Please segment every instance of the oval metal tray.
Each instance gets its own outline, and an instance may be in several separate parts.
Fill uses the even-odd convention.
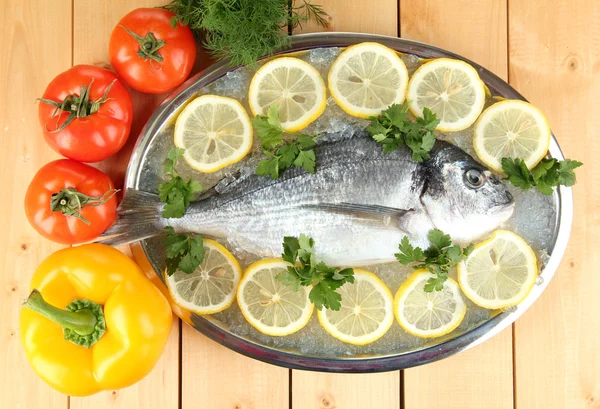
[[[325,358],[318,356],[306,356],[297,351],[277,348],[259,343],[255,340],[232,333],[223,325],[210,316],[202,317],[193,314],[182,318],[196,329],[217,342],[235,351],[262,361],[293,368],[334,372],[374,372],[406,368],[442,359],[479,344],[503,330],[524,313],[542,293],[555,273],[566,248],[570,233],[573,214],[573,201],[571,188],[560,187],[555,193],[556,213],[554,236],[548,251],[550,257],[541,273],[541,279],[524,301],[509,311],[501,312],[474,328],[457,334],[452,339],[433,340],[414,350],[398,354]],[[151,146],[160,143],[159,137],[162,129],[172,123],[178,112],[199,90],[234,69],[222,62],[213,65],[189,80],[171,94],[154,113],[140,134],[126,173],[125,187],[147,190],[159,183],[155,176],[148,181],[148,163],[151,158]],[[398,51],[424,58],[449,57],[466,61],[477,69],[481,78],[494,94],[507,98],[526,100],[516,90],[494,74],[475,63],[455,54],[423,43],[385,36],[350,33],[320,33],[293,36],[292,46],[281,54],[322,47],[342,47],[366,41],[378,42]],[[139,242],[144,254],[162,280],[158,261],[159,257],[155,250],[150,250],[148,240]],[[563,159],[563,155],[553,134],[549,153],[551,157]]]

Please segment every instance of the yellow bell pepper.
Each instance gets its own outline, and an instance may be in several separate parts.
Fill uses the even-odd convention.
[[[25,302],[20,316],[21,340],[30,363],[37,374],[55,389],[68,395],[85,396],[104,390],[120,389],[137,382],[147,375],[157,362],[167,341],[172,326],[172,314],[168,301],[131,259],[115,249],[101,244],[89,244],[58,251],[45,259],[35,272],[31,283],[32,293]]]

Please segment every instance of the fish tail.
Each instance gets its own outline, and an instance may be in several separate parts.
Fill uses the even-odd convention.
[[[117,222],[113,226],[100,236],[97,242],[113,246],[116,246],[133,242],[162,234],[164,225],[161,214],[161,206],[158,195],[134,189],[128,188],[117,210],[118,216]]]

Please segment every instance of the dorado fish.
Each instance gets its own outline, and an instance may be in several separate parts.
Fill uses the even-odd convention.
[[[191,204],[181,219],[165,219],[161,217],[162,205],[154,194],[128,188],[119,210],[120,217],[116,225],[107,232],[103,241],[108,244],[121,244],[161,234],[165,226],[172,226],[178,231],[194,232],[209,237],[227,239],[231,245],[263,257],[275,257],[282,254],[282,237],[304,234],[314,238],[316,257],[331,266],[358,266],[393,261],[401,239],[407,235],[411,242],[422,247],[428,245],[427,233],[432,229],[437,228],[450,235],[455,243],[466,244],[497,228],[512,215],[514,199],[500,180],[461,149],[443,141],[437,141],[430,154],[430,158],[421,163],[412,160],[410,151],[404,147],[390,153],[383,153],[379,144],[362,134],[350,138],[316,146],[317,168],[313,175],[300,168],[289,168],[276,180],[253,174],[244,175],[228,183],[224,181],[206,197]]]

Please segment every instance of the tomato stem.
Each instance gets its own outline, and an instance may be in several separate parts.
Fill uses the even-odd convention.
[[[81,215],[81,211],[84,207],[89,206],[95,207],[104,204],[114,196],[119,191],[116,189],[110,189],[101,196],[89,196],[82,193],[78,192],[76,188],[66,188],[52,195],[50,202],[50,209],[55,212],[61,211],[64,215],[76,217],[88,225],[91,223]]]
[[[102,337],[106,330],[106,324],[102,306],[94,302],[87,300],[75,300],[68,305],[65,310],[59,309],[48,303],[37,289],[34,289],[23,303],[23,307],[30,309],[58,324],[62,327],[65,339],[77,345],[89,348],[97,342]]]
[[[163,47],[166,43],[163,39],[157,39],[152,32],[148,32],[145,37],[142,37],[130,30],[121,25],[121,27],[137,41],[140,47],[137,53],[139,57],[143,59],[144,61],[151,60],[150,62],[151,66],[153,61],[160,63],[163,63],[163,58],[158,52],[159,49]],[[152,67],[156,69],[153,65]]]
[[[89,96],[91,87],[94,81],[93,77],[88,86],[81,86],[81,90],[80,95],[72,94],[68,95],[63,101],[58,102],[48,99],[38,98],[37,100],[55,107],[52,117],[57,116],[57,129],[50,131],[52,133],[61,131],[65,128],[76,118],[81,118],[86,117],[95,113],[99,110],[101,106],[109,100],[108,94],[116,81],[116,79],[111,82],[108,86],[102,97],[94,101],[90,101]],[[63,124],[58,127],[62,112],[67,112],[69,115]]]

